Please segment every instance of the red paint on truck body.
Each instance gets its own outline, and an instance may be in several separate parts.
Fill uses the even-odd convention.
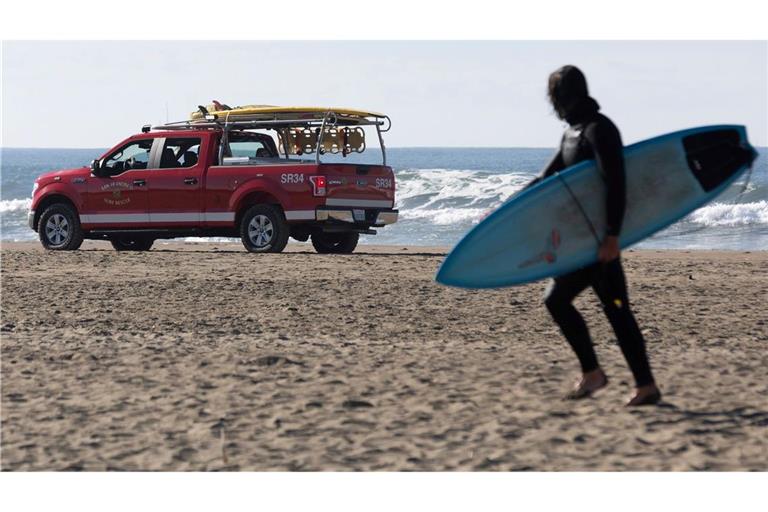
[[[130,229],[218,228],[236,230],[235,222],[239,213],[249,206],[262,202],[279,205],[290,224],[317,223],[311,213],[334,203],[342,207],[389,211],[394,207],[395,182],[392,169],[388,166],[301,162],[275,158],[273,162],[257,165],[217,165],[220,130],[154,131],[135,135],[122,141],[101,156],[100,161],[108,159],[134,143],[154,144],[146,168],[132,168],[108,177],[93,176],[90,168],[66,170],[44,174],[37,179],[31,208],[39,218],[41,205],[49,204],[52,197],[65,198],[76,207],[83,230]],[[180,139],[200,139],[196,164],[185,167],[162,168],[158,165],[163,149],[155,139]],[[326,196],[314,196],[310,177],[320,175],[326,177]]]

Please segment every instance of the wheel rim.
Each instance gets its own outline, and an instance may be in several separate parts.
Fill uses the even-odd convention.
[[[264,247],[270,244],[274,235],[274,226],[268,217],[260,214],[253,217],[248,226],[248,236],[252,245],[258,248]]]
[[[70,226],[65,216],[56,212],[47,220],[45,228],[46,237],[51,244],[55,246],[63,245],[68,238],[70,230]]]

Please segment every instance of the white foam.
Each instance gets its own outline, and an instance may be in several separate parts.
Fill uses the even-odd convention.
[[[414,170],[410,169],[396,173],[397,182],[396,203],[402,219],[422,220],[437,225],[446,225],[478,221],[490,210],[494,209],[531,180],[530,174],[513,172],[502,174],[471,170],[425,169]]]
[[[401,211],[400,215],[401,219],[420,219],[428,221],[436,225],[450,225],[468,221],[471,222],[476,222],[482,219],[486,213],[491,212],[490,208],[448,208],[444,209],[432,210],[417,209],[405,211]]]
[[[396,198],[399,202],[420,196],[430,196],[424,206],[442,199],[468,199],[476,203],[486,201],[502,201],[521,188],[531,180],[531,176],[521,173],[492,174],[484,171],[431,169],[399,171],[396,176],[397,182]]]
[[[0,201],[0,213],[12,212],[19,211],[25,211],[29,209],[31,205],[31,198],[27,198],[25,199],[16,199],[4,200]]]
[[[768,201],[762,200],[761,201],[739,204],[733,204],[715,203],[701,208],[692,213],[688,219],[691,222],[709,227],[722,226],[743,226],[768,225]]]

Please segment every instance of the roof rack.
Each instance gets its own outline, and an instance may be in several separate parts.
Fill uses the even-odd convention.
[[[274,120],[235,120],[223,121],[217,120],[195,121],[183,121],[168,123],[161,125],[153,126],[152,130],[191,130],[208,128],[221,129],[227,128],[248,129],[287,128],[299,127],[322,126],[324,119],[276,119]],[[337,118],[336,122],[331,121],[324,124],[336,126],[383,126],[386,124],[391,125],[391,122],[387,122],[380,120]],[[388,127],[381,132],[388,132]]]
[[[341,126],[375,126],[381,147],[383,159],[383,165],[386,165],[386,153],[382,133],[389,131],[392,122],[388,116],[375,114],[363,116],[344,114],[337,114],[332,111],[326,112],[322,117],[287,119],[281,119],[277,116],[268,117],[263,115],[256,119],[247,115],[229,115],[224,111],[206,114],[204,120],[190,120],[174,122],[153,126],[151,130],[190,130],[211,129],[224,131],[226,138],[229,131],[233,129],[245,130],[264,129],[308,128],[312,127],[319,128],[319,134],[316,152],[316,163],[320,163],[320,148],[326,126],[336,127]]]

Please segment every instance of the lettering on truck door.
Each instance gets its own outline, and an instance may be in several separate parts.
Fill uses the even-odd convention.
[[[144,138],[126,143],[100,161],[101,176],[92,176],[88,178],[87,193],[81,217],[81,223],[105,228],[148,223],[148,206],[147,185],[154,138]]]

